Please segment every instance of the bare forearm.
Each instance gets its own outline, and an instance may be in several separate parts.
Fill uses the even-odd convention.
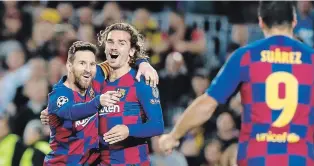
[[[203,124],[211,117],[217,106],[217,102],[212,98],[205,94],[196,99],[185,111],[180,119],[179,119],[171,133],[176,139],[180,139],[182,137],[190,130],[195,127],[199,126]]]

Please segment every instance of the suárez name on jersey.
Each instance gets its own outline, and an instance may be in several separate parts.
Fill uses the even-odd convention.
[[[116,113],[120,112],[120,106],[118,105],[115,105],[111,106],[106,106],[102,108],[99,112],[99,115],[111,113]]]

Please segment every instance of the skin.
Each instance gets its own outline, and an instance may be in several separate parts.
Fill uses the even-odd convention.
[[[179,145],[179,139],[181,138],[189,131],[193,128],[200,126],[206,122],[212,115],[216,109],[218,102],[212,97],[206,94],[204,94],[199,97],[195,99],[192,103],[184,112],[182,116],[175,125],[172,131],[168,134],[162,135],[159,141],[159,145],[165,154],[170,154],[173,149]],[[297,23],[296,16],[295,16],[291,26],[283,25],[274,26],[270,28],[265,24],[261,17],[259,17],[259,25],[264,33],[265,37],[269,37],[277,35],[281,35],[293,38],[293,29]],[[234,160],[232,163],[236,163]]]

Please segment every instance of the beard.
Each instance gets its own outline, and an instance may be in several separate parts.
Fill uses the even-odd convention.
[[[74,72],[74,83],[80,90],[81,91],[86,91],[91,84],[92,79],[90,79],[90,80],[86,82],[81,79],[81,78],[84,74],[88,74],[89,73],[84,73],[80,74],[76,72]]]

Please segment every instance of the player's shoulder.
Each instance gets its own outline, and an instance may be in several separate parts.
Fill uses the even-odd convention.
[[[73,101],[74,97],[73,92],[72,90],[64,86],[58,86],[54,88],[51,93],[48,94],[48,112],[54,111],[55,110],[61,107],[65,104],[69,102]]]
[[[248,46],[243,46],[235,50],[232,54],[233,55],[229,57],[231,58],[228,58],[227,62],[233,62],[237,61],[235,62],[240,62],[241,60],[248,51],[250,51],[251,47],[250,45],[246,45]]]
[[[52,91],[48,94],[49,100],[49,102],[53,102],[59,100],[69,100],[73,99],[74,95],[73,97],[73,90],[72,90],[64,85],[63,83],[64,83],[62,79],[64,79],[63,77],[58,83],[54,85]]]
[[[110,71],[110,67],[108,62],[104,61],[106,62],[104,62],[97,64],[97,74],[102,74],[103,76],[107,76],[108,75]]]
[[[314,49],[306,44],[301,42],[301,41],[296,40],[292,41],[294,42],[294,45],[296,45],[300,51],[305,52],[310,54],[314,54]]]

